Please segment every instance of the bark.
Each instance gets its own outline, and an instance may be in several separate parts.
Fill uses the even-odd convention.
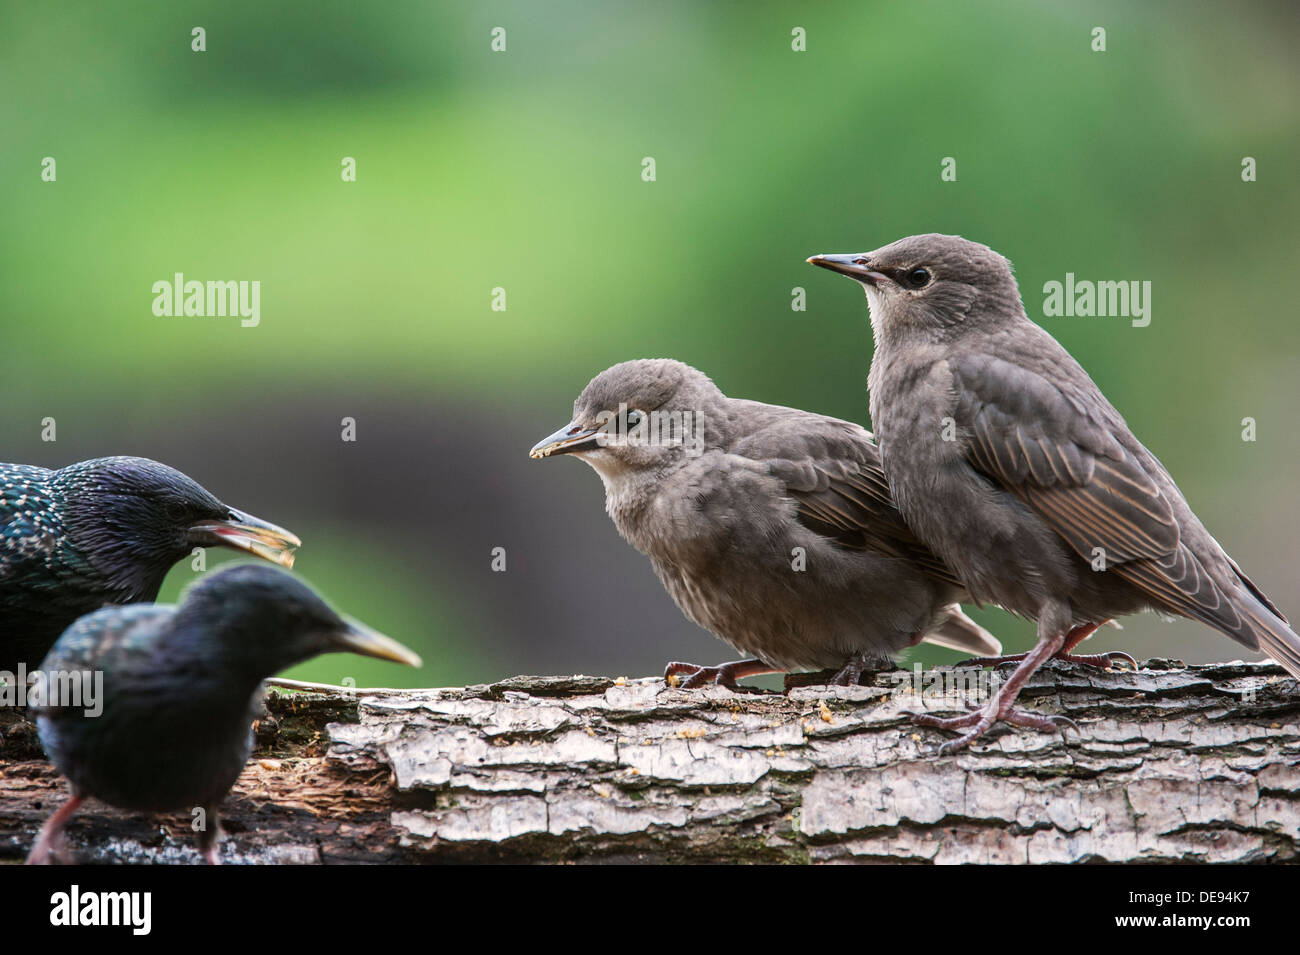
[[[895,674],[878,674],[870,687],[799,687],[786,694],[673,689],[656,680],[621,681],[590,677],[521,677],[490,685],[412,692],[271,692],[254,756],[224,807],[224,862],[833,862],[1294,861],[1300,848],[1300,690],[1277,666],[1245,663],[1190,667],[1156,659],[1135,674],[1054,663],[1038,674],[1020,698],[1026,707],[1076,720],[1080,733],[996,730],[966,753],[940,757],[936,746],[952,735],[912,725],[909,711],[957,712],[954,697],[919,696]],[[64,797],[65,784],[42,758],[33,728],[10,713],[0,717],[0,861],[21,860],[42,821]],[[89,803],[68,828],[70,855],[85,862],[195,862],[188,814],[151,818]]]

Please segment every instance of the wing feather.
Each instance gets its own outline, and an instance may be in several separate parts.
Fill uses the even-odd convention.
[[[1105,403],[1091,403],[1024,367],[987,355],[970,355],[951,360],[958,399],[958,421],[969,433],[968,461],[982,473],[1021,498],[1083,558],[1092,562],[1101,548],[1106,566],[1148,594],[1154,605],[1206,622],[1256,648],[1259,641],[1248,619],[1219,586],[1203,562],[1183,542],[1173,496],[1177,493],[1156,460],[1132,440],[1122,419]],[[1237,571],[1247,589],[1257,590]]]

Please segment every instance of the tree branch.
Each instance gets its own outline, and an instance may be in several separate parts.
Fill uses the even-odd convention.
[[[1278,666],[1242,663],[1191,667],[1155,660],[1135,675],[1053,663],[1031,681],[1021,702],[1077,721],[1082,735],[998,731],[961,755],[939,758],[936,745],[950,736],[910,724],[907,713],[923,707],[905,672],[876,675],[876,685],[850,688],[805,687],[783,694],[674,690],[655,680],[627,682],[588,677],[521,677],[486,686],[370,695],[272,690],[255,754],[224,807],[226,862],[569,861],[795,862],[852,860],[944,862],[1203,861],[1293,861],[1300,851],[1300,691]],[[42,822],[64,797],[66,785],[41,755],[33,727],[9,713],[0,717],[0,860],[22,859]],[[196,861],[187,814],[154,819],[89,803],[68,828],[70,847],[80,862]],[[952,700],[927,712],[955,711]],[[944,668],[936,675],[972,674]]]

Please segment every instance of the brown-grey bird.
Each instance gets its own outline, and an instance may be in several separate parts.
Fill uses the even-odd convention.
[[[930,725],[969,730],[947,748],[964,746],[999,720],[1046,730],[1052,722],[1013,708],[1019,689],[1044,661],[1068,652],[1107,618],[1150,608],[1199,620],[1254,650],[1262,650],[1300,678],[1300,637],[1197,519],[1166,469],[1137,439],[1085,371],[1054,338],[1027,318],[1008,260],[984,245],[953,236],[930,234],[908,237],[866,254],[812,256],[808,261],[859,281],[868,300],[875,347],[869,378],[870,408],[893,498],[914,532],[952,567],[974,597],[1037,620],[1037,643],[984,709]]]
[[[812,669],[836,669],[834,683],[855,684],[863,671],[882,667],[903,649],[921,641],[976,654],[1000,653],[999,642],[960,611],[964,592],[953,572],[918,542],[892,504],[872,436],[856,424],[800,410],[727,397],[701,372],[678,361],[662,359],[622,362],[597,375],[575,400],[572,421],[531,449],[533,458],[572,453],[591,466],[604,481],[607,511],[623,537],[649,559],[665,587],[686,616],[752,659],[710,667],[670,663],[664,678],[685,676],[684,687],[713,682],[734,688],[737,679],[762,673]]]

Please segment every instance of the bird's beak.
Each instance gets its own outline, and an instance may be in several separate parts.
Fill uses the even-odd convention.
[[[576,451],[589,450],[597,446],[601,429],[588,429],[574,423],[570,423],[539,442],[530,451],[530,458],[539,459],[556,454],[571,453]]]
[[[386,660],[419,668],[422,664],[421,658],[402,644],[350,617],[343,617],[347,629],[335,634],[333,640],[334,648],[341,652],[351,652],[370,657]]]
[[[296,535],[278,526],[235,509],[230,509],[228,519],[204,521],[189,528],[190,537],[195,543],[225,546],[244,551],[286,568],[292,568],[295,557],[294,550],[301,546],[301,541]]]
[[[821,254],[808,257],[807,262],[841,274],[873,287],[886,278],[884,274],[871,270],[867,265],[867,257],[863,254]]]

